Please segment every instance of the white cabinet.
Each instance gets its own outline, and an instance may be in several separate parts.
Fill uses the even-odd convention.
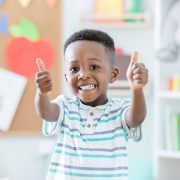
[[[160,62],[156,62],[156,74],[155,84],[154,115],[154,154],[155,160],[154,158],[155,167],[154,165],[155,175],[157,180],[179,180],[180,176],[180,151],[178,145],[177,146],[178,141],[178,137],[180,137],[180,133],[178,136],[178,124],[177,118],[180,113],[180,92],[177,92],[169,90],[168,80],[171,75],[169,73],[174,73],[173,71],[175,63]],[[176,63],[176,67],[180,67],[178,62],[178,66]]]
[[[178,142],[180,138],[180,133],[178,130],[178,114],[180,114],[180,90],[172,90],[172,77],[176,75],[180,76],[180,57],[176,60],[172,60],[166,61],[161,60],[156,60],[155,64],[154,77],[154,122],[154,136],[153,134],[154,140],[154,172],[156,180],[180,180],[180,148]],[[156,48],[158,48],[160,44],[161,40],[161,35],[163,31],[163,27],[166,19],[166,15],[168,10],[174,2],[174,0],[156,0],[155,3],[156,10],[155,21],[155,28],[156,26],[155,32]],[[178,84],[180,82],[175,82]]]

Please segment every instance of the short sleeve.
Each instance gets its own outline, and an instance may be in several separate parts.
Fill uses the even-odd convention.
[[[133,141],[137,141],[136,142],[141,140],[142,138],[142,129],[141,124],[139,127],[135,128],[131,128],[130,130],[126,123],[124,117],[122,120],[122,125],[128,139],[132,139]]]
[[[58,133],[62,125],[62,123],[64,115],[64,105],[62,96],[59,96],[55,99],[51,101],[54,103],[56,103],[61,110],[59,115],[57,121],[53,122],[48,121],[44,119],[43,120],[42,131],[45,136],[54,135]]]
[[[131,103],[130,99],[127,99],[123,102],[122,107],[123,111],[122,116],[122,122],[121,120],[123,128],[127,137],[127,139],[132,139],[134,141],[140,141],[142,138],[142,131],[141,124],[139,127],[135,128],[131,128],[130,130],[126,123],[125,119],[125,115],[130,106],[130,101]]]

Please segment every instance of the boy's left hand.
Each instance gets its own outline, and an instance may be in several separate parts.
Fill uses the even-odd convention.
[[[127,78],[130,85],[130,88],[133,90],[141,89],[147,84],[148,80],[148,70],[143,63],[139,63],[138,60],[139,56],[138,58],[138,52],[134,52],[131,56],[131,60],[126,73]]]

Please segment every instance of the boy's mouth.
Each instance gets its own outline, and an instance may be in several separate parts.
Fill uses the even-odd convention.
[[[82,85],[78,87],[79,89],[83,91],[87,91],[94,90],[96,87],[97,86],[93,84],[90,84],[86,85]]]

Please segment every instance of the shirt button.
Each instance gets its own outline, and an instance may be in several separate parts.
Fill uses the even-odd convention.
[[[95,114],[92,112],[90,112],[89,115],[92,116]]]
[[[87,124],[87,128],[90,128],[91,126],[91,124]]]

